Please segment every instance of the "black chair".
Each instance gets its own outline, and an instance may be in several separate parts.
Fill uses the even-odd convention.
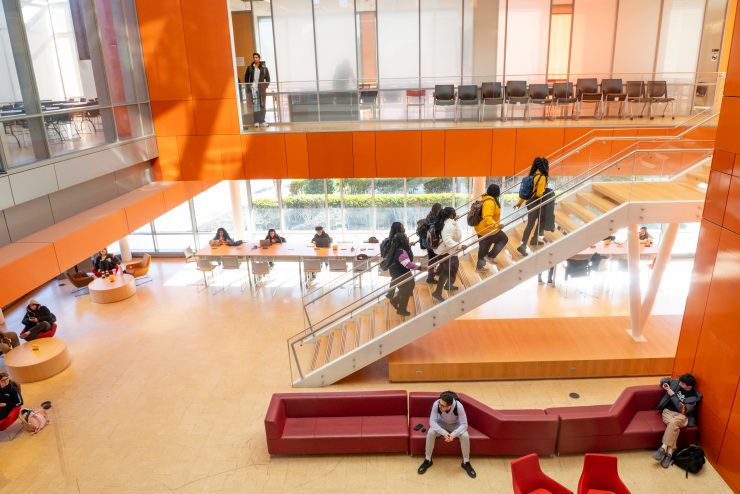
[[[378,90],[360,90],[359,101],[359,109],[360,111],[364,108],[371,110],[372,118],[375,119],[377,118],[378,106]]]
[[[504,101],[502,89],[502,84],[499,82],[483,82],[481,86],[481,104],[479,112],[479,121],[483,120],[485,116],[485,110],[486,106],[501,105],[501,110],[498,116],[503,119]]]
[[[670,103],[672,110],[671,114],[673,119],[675,119],[675,99],[667,96],[667,85],[666,81],[647,81],[646,96],[649,107],[648,114],[650,119],[655,118],[652,114],[652,105],[655,103],[665,103],[662,116],[665,117],[665,113],[668,106]]]
[[[559,109],[560,105],[565,105],[565,117],[568,118],[568,105],[570,105],[570,117],[573,117],[574,113],[574,107],[577,100],[574,95],[573,86],[573,82],[563,82],[553,84],[553,100],[555,112],[556,115],[560,116]]]
[[[623,107],[626,94],[623,90],[622,79],[602,79],[601,85],[602,89],[604,103],[602,116],[608,117],[609,111],[609,102],[614,101],[619,102],[618,116],[622,116]]]
[[[638,117],[642,118],[647,101],[644,91],[645,91],[645,85],[643,81],[627,81],[625,87],[626,96],[625,100],[625,104],[630,116],[631,121],[634,117],[632,110],[632,104],[642,104]]]
[[[505,89],[504,99],[507,106],[514,105],[524,104],[525,108],[524,112],[526,117],[528,107],[529,97],[527,91],[527,85],[526,81],[507,81]],[[504,120],[506,120],[506,113],[509,109],[504,109]],[[513,108],[509,113],[513,113]]]
[[[576,119],[580,118],[583,103],[596,103],[593,116],[595,117],[601,114],[602,108],[603,96],[598,87],[598,82],[596,78],[578,78],[576,84],[576,97],[577,101],[576,106]]]
[[[528,89],[529,97],[526,113],[529,121],[531,118],[531,104],[543,105],[543,118],[547,116],[547,107],[551,101],[549,97],[549,88],[547,84],[530,84]]]
[[[462,117],[462,106],[479,106],[478,85],[458,85],[457,95],[456,120]]]
[[[566,282],[569,278],[585,277],[589,276],[590,272],[590,267],[591,259],[571,259],[566,260],[565,278]]]
[[[445,85],[435,85],[434,95],[433,110],[433,120],[436,120],[436,106],[455,106],[455,96],[454,85],[450,84],[449,85]]]

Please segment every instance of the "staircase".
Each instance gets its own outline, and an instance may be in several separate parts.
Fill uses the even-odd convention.
[[[606,181],[612,168],[629,166],[646,153],[656,153],[643,142],[572,179],[555,198],[555,231],[545,233],[546,244],[539,246],[530,246],[526,257],[515,249],[520,245],[528,211],[523,208],[502,217],[501,226],[509,238],[508,244],[496,259],[494,267],[483,272],[476,271],[477,249],[477,236],[463,240],[459,253],[460,267],[455,285],[459,286],[459,291],[445,292],[446,301],[438,302],[430,295],[436,286],[425,283],[426,273],[419,274],[409,305],[410,316],[400,317],[385,297],[387,288],[374,271],[343,280],[342,284],[354,283],[357,276],[374,276],[378,287],[357,296],[346,306],[310,325],[308,329],[288,339],[293,385],[297,387],[312,387],[330,385],[505,292],[523,281],[580,252],[586,248],[629,224],[695,222],[701,219],[711,155],[711,146],[692,149],[693,163],[672,176],[646,177],[651,181],[637,181],[637,177],[620,181]],[[682,149],[660,149],[660,153],[682,153]],[[680,161],[687,161],[683,155]]]

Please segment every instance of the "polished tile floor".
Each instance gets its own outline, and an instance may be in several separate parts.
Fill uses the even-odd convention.
[[[52,379],[23,386],[27,404],[34,406],[45,400],[52,400],[52,424],[35,437],[22,433],[11,441],[6,433],[0,433],[0,493],[239,493],[484,492],[511,493],[510,458],[473,458],[479,478],[467,479],[456,458],[439,458],[423,478],[415,474],[420,458],[400,455],[373,455],[272,458],[267,454],[262,421],[272,392],[291,391],[286,338],[303,328],[298,284],[283,282],[256,292],[241,291],[238,282],[214,294],[194,285],[203,279],[192,264],[160,260],[151,265],[152,282],[139,286],[135,297],[112,305],[96,305],[87,296],[73,297],[70,286],[54,280],[34,294],[57,314],[60,324],[58,335],[68,342],[73,365]],[[653,378],[444,383],[388,385],[383,361],[333,386],[330,390],[359,389],[458,390],[472,395],[494,407],[513,408],[605,403],[613,400],[624,386],[654,382]],[[711,466],[687,480],[676,466],[664,471],[650,459],[650,451],[619,453],[620,474],[634,493],[673,492],[731,492]],[[575,490],[583,463],[581,455],[542,458],[543,471]],[[23,309],[15,306],[6,311],[7,328],[17,330]],[[215,280],[222,285],[229,280],[226,274]],[[570,399],[569,392],[579,392],[581,399]],[[604,297],[592,301],[604,304]]]

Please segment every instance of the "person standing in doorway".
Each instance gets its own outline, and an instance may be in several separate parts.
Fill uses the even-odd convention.
[[[264,62],[261,62],[261,56],[256,51],[253,55],[253,63],[249,65],[246,71],[244,79],[250,92],[253,104],[254,122],[255,127],[267,127],[270,125],[265,122],[265,116],[266,94],[270,81],[270,76],[269,71]]]

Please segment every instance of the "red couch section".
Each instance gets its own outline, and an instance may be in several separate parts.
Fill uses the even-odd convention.
[[[375,391],[371,392],[299,393],[274,394],[265,417],[265,428],[269,454],[276,455],[370,453],[408,453],[408,419],[407,396],[406,391]]]
[[[625,389],[613,405],[606,405],[550,408],[545,410],[546,414],[559,418],[560,426],[557,449],[558,453],[575,453],[650,448],[658,448],[665,429],[660,413],[656,408],[665,392],[660,386],[656,385],[630,387]],[[687,427],[682,430],[679,436],[679,446],[696,443],[698,436],[698,427]]]
[[[471,444],[471,455],[512,455],[519,456],[535,452],[541,455],[554,455],[558,428],[558,417],[545,414],[544,410],[495,410],[480,402],[464,394],[458,394],[467,416],[469,426],[468,430]],[[424,454],[425,449],[426,433],[413,430],[414,426],[420,422],[428,431],[431,408],[440,393],[418,392],[410,392],[409,397],[409,406],[410,450],[411,454]],[[434,455],[461,455],[459,440],[448,443],[438,437],[434,451]]]

